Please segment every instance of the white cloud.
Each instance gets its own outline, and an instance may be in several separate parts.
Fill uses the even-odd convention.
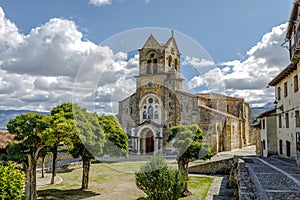
[[[212,66],[215,64],[212,60],[208,60],[203,58],[200,58],[202,59],[194,57],[186,56],[182,63],[184,65],[191,65],[197,68],[203,68]]]
[[[0,58],[2,62],[0,66],[2,69],[12,73],[21,74],[53,76],[75,76],[83,61],[88,58],[93,60],[91,61],[98,64],[96,65],[90,65],[90,71],[85,72],[87,73],[94,70],[100,70],[100,65],[104,64],[106,59],[112,58],[112,52],[109,48],[98,46],[89,41],[85,41],[81,32],[77,30],[76,24],[72,21],[55,18],[45,24],[32,30],[25,38],[23,43],[19,45],[15,48],[11,48],[1,54]]]
[[[100,46],[83,38],[83,34],[78,29],[74,21],[55,18],[40,26],[35,28],[27,35],[22,35],[11,21],[6,18],[2,9],[0,9],[0,109],[31,109],[50,110],[53,106],[70,101],[76,102],[85,107],[92,108],[101,113],[106,112],[116,112],[117,102],[133,93],[135,89],[135,81],[134,76],[138,74],[138,65],[139,59],[138,55],[128,59],[127,53],[121,52],[114,54],[110,47]],[[273,28],[272,32],[265,35],[260,42],[248,51],[248,57],[245,61],[235,60],[222,63],[222,67],[212,69],[208,72],[198,77],[194,77],[188,84],[188,88],[195,88],[204,86],[211,91],[218,92],[226,91],[230,95],[244,98],[252,104],[258,104],[267,102],[273,99],[273,88],[265,89],[266,84],[284,67],[289,63],[288,51],[280,46],[283,40],[286,24]],[[208,60],[191,57],[187,57],[182,63],[192,65],[197,68],[208,67],[214,67],[215,63]]]
[[[231,95],[244,98],[253,105],[261,105],[274,100],[274,89],[272,88],[267,89],[266,87],[269,81],[275,77],[281,70],[289,64],[289,51],[281,46],[281,44],[284,40],[287,23],[275,27],[268,33],[263,36],[261,41],[259,42],[247,52],[247,58],[243,61],[236,60],[223,63],[223,69],[222,71],[227,93]]]
[[[15,47],[19,44],[23,42],[24,36],[18,32],[18,29],[14,23],[13,23],[5,17],[5,14],[2,8],[0,6],[0,53],[4,48],[11,47]]]
[[[90,0],[89,3],[90,4],[95,6],[99,6],[108,5],[112,4],[112,0]]]
[[[138,55],[128,60],[127,53],[121,52],[114,54],[109,47],[100,46],[84,39],[82,34],[78,29],[74,21],[56,18],[50,20],[46,23],[31,30],[29,34],[23,36],[18,31],[17,27],[7,19],[1,8],[0,17],[0,50],[0,89],[0,109],[20,109],[49,110],[59,104],[66,102],[73,102],[85,107],[91,108],[95,105],[100,108],[102,108],[101,112],[109,112],[112,110],[107,105],[116,105],[117,101],[128,96],[135,87],[134,75],[137,75],[138,65]],[[16,42],[14,43],[1,35],[11,35],[13,29],[14,31]],[[109,93],[100,93],[102,87],[105,91],[109,88]],[[105,95],[110,97],[110,102],[103,98]],[[20,41],[17,36],[22,36]]]
[[[245,98],[251,105],[261,105],[274,100],[274,89],[272,88],[267,89],[266,87],[269,81],[275,77],[281,70],[289,64],[289,58],[288,51],[280,45],[284,40],[285,32],[287,24],[283,24],[273,28],[272,31],[264,35],[261,41],[259,42],[247,52],[247,57],[244,61],[238,60],[227,61],[219,65],[219,70],[214,69],[213,71],[218,73],[211,73],[212,71],[210,71],[198,77],[195,77],[188,83],[189,89],[202,86],[207,86],[210,92],[215,90],[216,85],[224,83],[223,91],[227,94],[231,96]],[[187,59],[191,64],[194,59]]]
[[[210,92],[219,93],[225,92],[224,91],[224,83],[222,77],[222,73],[220,69],[219,68],[215,68],[200,76],[196,76],[191,79],[187,84],[188,89],[194,89],[198,87],[204,86],[205,88],[209,89]],[[203,92],[202,90],[201,92]]]

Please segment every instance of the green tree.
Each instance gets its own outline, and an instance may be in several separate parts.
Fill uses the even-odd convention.
[[[158,157],[152,157],[146,164],[142,166],[139,172],[135,174],[137,187],[142,190],[148,195],[148,199],[153,200],[177,200],[181,195],[184,189],[184,178],[182,174],[177,170],[169,168],[164,158],[156,156]]]
[[[72,138],[74,147],[70,153],[75,157],[79,157],[81,156],[83,164],[82,185],[81,189],[88,189],[89,175],[91,160],[95,158],[95,156],[103,156],[103,149],[105,141],[105,135],[103,131],[99,125],[97,113],[89,113],[84,109],[78,107],[74,107],[73,109],[76,126],[78,133],[76,136]]]
[[[104,145],[104,151],[103,149],[104,154],[107,154],[113,156],[128,156],[128,136],[123,130],[117,118],[113,116],[107,116],[103,115],[98,117],[99,124],[100,126],[104,131],[104,133],[106,137],[106,141]]]
[[[54,116],[54,120],[51,123],[50,129],[46,131],[49,135],[48,138],[53,138],[52,142],[47,142],[50,144],[58,145],[59,142],[63,141],[67,145],[72,156],[76,158],[81,157],[83,162],[82,185],[81,189],[87,189],[88,187],[89,175],[91,160],[95,158],[95,156],[99,156],[103,155],[103,148],[105,140],[105,135],[99,124],[98,119],[96,114],[87,112],[86,109],[80,108],[78,105],[70,103],[65,103],[61,105],[54,108],[50,114]]]
[[[187,196],[191,194],[188,190],[187,179],[188,181],[188,166],[191,159],[208,159],[212,157],[211,151],[207,144],[203,144],[203,140],[204,136],[201,129],[197,125],[193,125],[185,126],[175,126],[170,129],[171,133],[168,139],[169,143],[171,140],[177,151],[177,158],[178,168],[181,173],[185,175],[185,185],[183,195]]]
[[[54,184],[54,179],[56,175],[57,156],[58,152],[57,150],[60,143],[61,144],[62,143],[66,145],[72,146],[71,140],[72,136],[76,133],[76,129],[72,113],[72,104],[70,103],[64,103],[64,104],[54,107],[51,112],[51,115],[48,116],[49,126],[46,130],[44,135],[46,142],[47,140],[46,144],[51,147],[49,148],[52,153],[52,174],[50,182],[52,184]]]
[[[12,199],[17,200],[21,199],[24,195],[23,191],[22,191],[25,185],[25,181],[26,181],[24,173],[15,167],[15,166],[12,162],[8,162],[5,166],[4,162],[0,163],[0,199],[3,200],[10,200]]]
[[[41,152],[46,146],[41,138],[42,132],[46,129],[48,125],[44,115],[32,113],[30,113],[20,115],[15,118],[10,120],[7,126],[9,132],[15,134],[14,138],[15,142],[9,144],[6,149],[7,149],[8,159],[18,162],[23,164],[26,172],[26,178],[27,180],[25,188],[25,196],[26,200],[34,200],[37,198],[36,187],[36,164]]]

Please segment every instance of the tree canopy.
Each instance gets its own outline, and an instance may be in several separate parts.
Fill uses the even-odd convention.
[[[128,154],[128,136],[123,130],[117,118],[113,116],[109,116],[103,115],[98,117],[99,124],[104,131],[106,137],[106,141],[104,145],[104,154],[107,154],[113,156],[127,156]]]
[[[203,134],[201,128],[197,127],[199,126],[194,124],[193,125],[185,126],[175,126],[170,129],[171,132],[168,139],[169,142],[172,142],[177,151],[177,155],[178,169],[184,174],[187,179],[188,177],[188,165],[191,159],[209,159],[212,155],[209,147],[207,144],[203,144],[204,135]],[[184,195],[186,195],[190,194],[187,187],[187,183],[185,183],[185,188]]]
[[[9,132],[15,134],[14,138],[15,142],[9,144],[6,149],[7,149],[8,159],[21,163],[25,166],[26,176],[27,180],[25,188],[26,197],[25,195],[26,200],[32,200],[37,198],[36,189],[36,164],[40,154],[43,149],[46,146],[44,141],[42,139],[42,133],[49,125],[46,119],[46,117],[40,114],[32,113],[28,113],[26,114],[22,114],[13,119],[10,120],[7,126]]]
[[[105,141],[105,135],[98,122],[98,117],[96,113],[90,113],[86,111],[86,109],[82,108],[75,104],[69,103],[64,103],[52,109],[51,114],[57,120],[57,124],[63,126],[59,129],[54,131],[62,131],[61,135],[68,131],[65,129],[69,129],[73,132],[69,136],[69,140],[67,142],[71,155],[76,158],[80,157],[82,158],[83,166],[82,185],[82,189],[88,189],[89,172],[91,161],[95,156],[99,156],[103,155],[103,149]]]
[[[26,171],[27,184],[26,185],[26,199],[36,199],[36,166],[37,160],[43,151],[44,156],[50,150],[53,154],[57,152],[57,145],[62,144],[67,145],[68,149],[72,156],[76,158],[81,157],[83,164],[82,189],[88,189],[89,170],[92,159],[102,156],[104,153],[113,156],[127,156],[128,148],[128,137],[124,132],[117,119],[113,116],[103,116],[99,117],[96,113],[91,113],[75,104],[69,103],[64,103],[53,108],[50,115],[46,116],[40,114],[32,113],[22,114],[11,120],[7,125],[8,131],[15,135],[15,142],[8,145],[6,149],[8,154],[5,158],[24,164]],[[55,166],[55,156],[53,156],[53,166]],[[53,167],[53,172],[55,172],[55,167]]]
[[[32,113],[28,113],[26,114],[22,114],[13,119],[11,119],[7,125],[7,128],[10,133],[15,134],[14,140],[17,142],[13,143],[10,143],[7,148],[9,159],[18,162],[28,162],[28,155],[33,156],[37,151],[39,152],[45,145],[41,137],[43,132],[49,125],[46,119],[46,117],[40,114]]]

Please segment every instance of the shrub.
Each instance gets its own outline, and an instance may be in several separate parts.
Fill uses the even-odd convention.
[[[21,199],[24,195],[23,191],[22,191],[24,187],[26,179],[25,178],[25,174],[16,168],[14,164],[12,162],[8,162],[6,166],[2,163],[0,163],[0,199],[3,200],[16,200]]]
[[[160,199],[169,200],[177,200],[181,195],[184,189],[184,176],[177,170],[169,168],[164,158],[162,157],[152,157],[146,164],[142,166],[138,173],[135,174],[137,187],[142,190],[148,195],[148,199],[153,200],[162,200]]]

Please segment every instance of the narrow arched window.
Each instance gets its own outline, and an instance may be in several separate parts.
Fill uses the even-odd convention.
[[[153,62],[153,73],[157,73],[158,69],[157,63],[157,59],[154,59]]]
[[[150,74],[151,72],[151,60],[148,60],[147,63],[147,74]]]
[[[177,72],[178,70],[178,59],[175,59],[175,68]]]
[[[143,113],[143,119],[147,119],[147,114],[145,110]]]
[[[154,119],[155,117],[155,119],[159,119],[159,116],[158,111],[155,111]]]
[[[171,67],[172,59],[172,57],[170,55],[168,58],[168,66]]]
[[[148,117],[149,119],[153,119],[153,108],[151,105],[148,109]]]

